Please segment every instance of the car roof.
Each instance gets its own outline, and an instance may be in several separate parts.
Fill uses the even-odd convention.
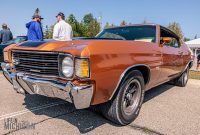
[[[157,26],[158,24],[151,23],[148,23],[144,24],[132,24],[121,26],[117,26],[106,28],[104,29],[110,29],[121,28],[135,26]]]
[[[179,38],[177,34],[174,33],[174,32],[167,28],[161,25],[153,23],[147,23],[145,24],[133,24],[121,26],[116,26],[108,28],[104,28],[106,29],[110,29],[123,28],[135,26],[161,26],[159,27],[168,31],[174,35],[175,36]]]

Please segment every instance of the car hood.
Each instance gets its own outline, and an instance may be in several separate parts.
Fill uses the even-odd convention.
[[[30,41],[24,42],[20,44],[18,44],[14,47],[11,49],[14,50],[31,51],[33,51],[56,52],[77,54],[77,55],[81,53],[86,47],[94,41],[88,40],[82,40],[64,41],[55,41],[49,40],[51,41],[44,41],[36,42]]]
[[[77,56],[85,54],[92,55],[93,52],[94,54],[101,53],[113,53],[114,50],[113,50],[112,46],[115,45],[116,47],[115,46],[116,51],[120,52],[119,48],[122,44],[131,45],[135,45],[136,49],[137,48],[142,44],[145,42],[134,41],[130,41],[114,40],[81,40],[63,41],[55,41],[49,40],[51,41],[45,41],[35,42],[29,41],[16,45],[12,47],[12,50],[17,50],[32,51],[51,52],[70,53]],[[144,44],[149,44],[150,43],[146,43]]]

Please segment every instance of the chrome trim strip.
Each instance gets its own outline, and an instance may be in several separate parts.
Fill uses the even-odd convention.
[[[31,68],[44,69],[48,69],[46,68],[54,70],[58,70],[58,68],[52,67],[45,67],[33,66],[25,65],[21,64],[16,66],[20,67],[24,67]]]
[[[36,61],[39,62],[57,62],[57,60],[45,60],[37,59],[39,60],[35,59],[23,58],[18,58],[21,60]]]
[[[32,53],[45,54],[60,54],[57,52],[52,52],[38,51],[28,51],[16,50],[12,50],[12,52],[19,52],[28,53]]]
[[[148,83],[149,83],[151,76],[150,67],[148,65],[142,64],[137,64],[135,65],[129,66],[128,68],[124,70],[124,71],[121,75],[118,82],[116,87],[113,92],[110,98],[108,99],[111,100],[112,99],[117,90],[119,86],[127,71],[131,69],[132,68],[136,67],[143,66],[147,67],[149,70],[149,75],[150,73]]]
[[[34,73],[36,74],[32,73],[26,73],[28,72],[24,73],[25,75],[37,77],[40,78],[38,77],[47,78],[53,79],[56,78],[65,79],[67,78],[63,78],[58,76],[44,75],[38,74]],[[18,72],[16,73],[20,73],[22,72]]]

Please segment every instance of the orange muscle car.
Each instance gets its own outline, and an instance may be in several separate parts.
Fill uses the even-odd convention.
[[[14,44],[4,49],[4,61],[6,62],[1,64],[5,77],[13,84],[14,88],[18,93],[29,94],[36,94],[63,99],[74,104],[77,109],[92,108],[98,109],[105,117],[116,123],[123,125],[131,123],[138,115],[143,102],[144,92],[163,83],[171,81],[174,84],[182,87],[186,86],[188,79],[188,72],[192,65],[191,53],[185,43],[175,34],[166,28],[159,25],[151,24],[137,25],[109,28],[102,31],[94,38],[82,38],[70,41],[47,41],[35,42],[29,41],[19,44]]]

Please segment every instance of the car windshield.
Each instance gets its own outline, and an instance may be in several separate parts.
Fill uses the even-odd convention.
[[[156,27],[154,26],[126,26],[128,27],[123,27],[111,28],[103,30],[103,31],[96,36],[96,38],[105,39],[109,39],[130,40],[138,41],[151,42],[156,42]]]

